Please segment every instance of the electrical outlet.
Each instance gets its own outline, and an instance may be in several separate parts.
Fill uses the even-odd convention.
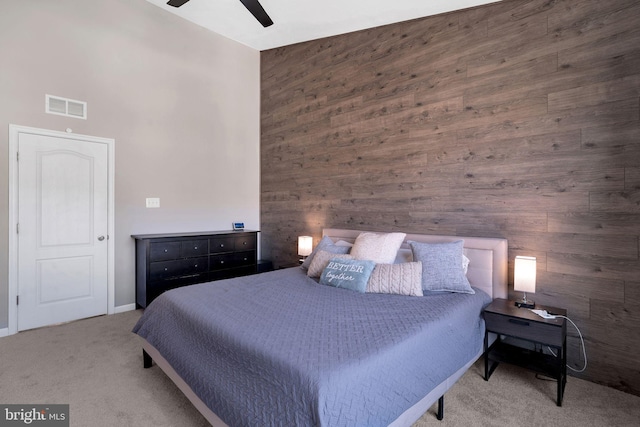
[[[149,208],[159,208],[160,206],[160,199],[158,198],[146,198],[146,207]]]

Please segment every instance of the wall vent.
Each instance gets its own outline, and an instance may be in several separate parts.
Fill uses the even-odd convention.
[[[83,119],[87,119],[87,103],[85,102],[46,94],[46,100],[45,111],[49,114],[53,114]]]

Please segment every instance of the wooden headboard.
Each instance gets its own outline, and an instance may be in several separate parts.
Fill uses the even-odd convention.
[[[481,289],[493,298],[507,298],[508,290],[507,279],[508,247],[506,239],[498,238],[452,236],[417,234],[407,234],[397,257],[397,262],[406,262],[412,259],[411,251],[407,241],[412,241],[428,243],[445,243],[464,239],[464,253],[470,261],[467,274],[468,279],[472,286]],[[335,242],[342,240],[353,244],[358,235],[366,231],[360,230],[336,229],[323,229],[323,237],[328,236]]]

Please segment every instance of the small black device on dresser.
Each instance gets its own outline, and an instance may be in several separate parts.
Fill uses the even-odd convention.
[[[486,326],[484,346],[485,370],[485,380],[487,381],[500,362],[514,364],[556,379],[557,383],[557,405],[561,406],[567,378],[566,374],[567,352],[566,339],[567,335],[565,318],[568,313],[564,309],[540,305],[536,305],[537,310],[545,310],[547,314],[547,319],[529,309],[516,307],[514,302],[503,299],[496,299],[484,309],[484,317]],[[496,339],[490,346],[489,341],[489,333],[498,334]],[[553,354],[543,353],[543,347],[547,347],[553,350]]]
[[[257,231],[221,231],[132,235],[136,242],[136,305],[144,308],[162,293],[170,289],[193,284],[258,273],[257,253]]]

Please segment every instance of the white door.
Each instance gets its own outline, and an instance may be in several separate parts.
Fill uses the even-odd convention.
[[[59,137],[25,133],[20,133],[18,139],[18,331],[107,313],[108,297],[108,148],[106,144]]]

